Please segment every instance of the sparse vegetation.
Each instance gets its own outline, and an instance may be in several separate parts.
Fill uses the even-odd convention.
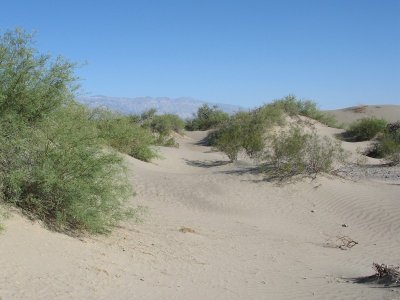
[[[346,133],[347,136],[349,136],[356,141],[364,141],[369,140],[375,137],[379,133],[383,132],[387,126],[387,122],[383,119],[371,118],[364,118],[354,122],[350,124],[349,128]]]
[[[400,164],[400,122],[398,122],[387,125],[385,129],[379,138],[377,143],[373,145],[368,154],[370,156],[380,158],[386,158],[394,164]]]
[[[209,144],[219,150],[225,153],[231,161],[236,161],[239,151],[244,150],[246,154],[253,158],[259,157],[265,146],[265,139],[266,129],[278,123],[283,123],[283,119],[281,110],[271,106],[265,105],[251,112],[240,112],[236,114],[223,124],[215,131],[210,133],[208,137]]]
[[[286,113],[291,116],[300,115],[305,116],[318,121],[328,126],[333,127],[337,127],[337,122],[333,116],[322,112],[318,109],[316,103],[312,101],[308,100],[298,100],[294,95],[290,95],[281,99],[275,100],[272,105],[282,110]]]
[[[181,134],[185,126],[185,122],[178,116],[173,114],[168,114],[156,115],[156,109],[151,109],[142,113],[141,116],[130,116],[130,119],[137,123],[143,128],[150,130],[154,137],[154,141],[156,145],[173,147],[177,147],[179,146],[172,135],[173,132]]]
[[[20,30],[5,33],[0,39],[0,185],[0,200],[18,206],[24,213],[43,221],[49,226],[58,230],[83,230],[95,233],[107,232],[117,222],[133,213],[123,205],[131,194],[130,187],[126,179],[121,157],[111,149],[104,147],[97,128],[89,118],[88,111],[74,102],[74,92],[77,87],[73,64],[61,58],[54,61],[48,55],[41,55],[32,46],[32,36]]]
[[[155,115],[150,123],[150,127],[153,133],[156,134],[156,138],[157,144],[165,146],[172,146],[176,147],[178,145],[173,137],[171,136],[173,132],[180,134],[183,130],[185,125],[184,121],[176,115],[172,114],[164,114],[162,115]]]
[[[227,121],[229,119],[229,115],[216,107],[217,106],[211,107],[205,104],[198,108],[197,114],[195,118],[187,121],[185,128],[190,131],[199,130],[206,130],[210,129],[215,128]]]
[[[143,128],[132,119],[132,118],[115,113],[107,110],[97,109],[92,112],[91,119],[98,129],[100,138],[102,138],[106,144],[121,152],[143,161],[149,161],[157,156],[155,149],[151,146],[155,144],[155,139],[151,133],[150,130]]]
[[[266,156],[268,163],[265,171],[274,177],[284,179],[300,174],[313,175],[323,172],[328,172],[332,171],[335,162],[339,162],[345,160],[345,153],[338,141],[334,141],[326,137],[322,138],[318,136],[315,132],[309,133],[305,133],[298,127],[291,127],[289,131],[272,135],[269,146],[267,150]]]

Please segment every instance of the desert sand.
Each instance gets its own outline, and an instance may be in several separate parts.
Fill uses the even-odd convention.
[[[372,262],[398,265],[400,261],[400,181],[389,183],[371,180],[354,180],[324,175],[313,180],[308,178],[282,185],[264,180],[263,175],[256,172],[252,164],[245,161],[229,164],[226,156],[198,143],[205,136],[205,132],[190,132],[179,140],[180,148],[160,148],[163,158],[148,164],[126,156],[131,181],[137,195],[130,201],[133,207],[140,205],[146,207],[142,223],[126,222],[117,228],[108,236],[82,237],[78,238],[50,231],[37,222],[32,222],[15,212],[4,222],[6,228],[0,235],[0,299],[400,299],[400,289],[386,288],[354,283],[351,278],[373,274]],[[338,238],[347,236],[359,243],[350,249],[341,250]],[[328,136],[337,133],[336,129],[324,128],[321,124],[320,132]],[[344,148],[354,152],[356,146],[348,144]]]
[[[395,122],[400,120],[400,105],[361,105],[357,106],[342,109],[325,111],[333,116],[338,120],[338,124],[342,124],[347,125],[350,123],[359,119],[371,117],[382,118],[390,122]]]

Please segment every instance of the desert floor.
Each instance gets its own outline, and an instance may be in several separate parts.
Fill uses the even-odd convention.
[[[163,158],[149,164],[127,157],[130,178],[137,194],[131,201],[132,206],[146,206],[142,223],[126,222],[114,230],[111,235],[78,238],[50,231],[37,222],[32,222],[15,212],[4,222],[5,229],[0,235],[0,299],[313,299],[400,299],[400,289],[353,283],[351,278],[373,274],[372,263],[400,264],[400,184],[368,180],[354,181],[337,177],[321,176],[314,180],[308,179],[282,185],[268,181],[244,160],[230,165],[222,154],[198,143],[205,135],[201,132],[192,132],[179,140],[180,148],[160,148]],[[347,236],[359,243],[345,251],[338,248],[341,236]]]

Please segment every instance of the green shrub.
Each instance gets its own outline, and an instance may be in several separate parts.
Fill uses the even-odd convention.
[[[150,127],[153,133],[156,134],[157,144],[164,146],[172,146],[176,147],[177,145],[175,139],[171,136],[172,132],[181,133],[183,131],[185,124],[183,120],[179,118],[179,116],[172,114],[164,114],[162,115],[156,115],[151,119]]]
[[[391,161],[396,164],[400,163],[400,123],[398,122],[387,126],[382,135],[378,139],[378,143],[374,144],[368,155],[379,158],[385,158]]]
[[[211,107],[206,104],[198,108],[197,114],[195,118],[187,121],[186,125],[186,129],[191,131],[198,130],[207,130],[213,128],[215,128],[229,119],[229,115],[216,107],[217,106]]]
[[[337,122],[333,116],[325,113],[319,110],[315,102],[308,100],[298,100],[294,95],[290,95],[281,99],[275,100],[271,105],[282,110],[290,116],[299,115],[305,116],[318,121],[331,127],[337,127]]]
[[[104,147],[97,128],[89,118],[87,110],[73,101],[73,94],[76,86],[73,74],[73,64],[61,59],[52,62],[49,56],[39,55],[32,46],[32,37],[20,30],[5,33],[0,40],[0,200],[18,207],[27,214],[42,220],[49,226],[59,230],[86,230],[90,232],[106,232],[117,222],[133,213],[123,205],[131,193],[125,174],[121,157],[109,148]]]
[[[344,152],[339,142],[335,142],[326,137],[322,138],[318,136],[315,132],[309,133],[304,133],[299,127],[293,127],[287,132],[282,132],[271,137],[270,144],[266,154],[266,158],[270,164],[270,168],[266,169],[274,176],[281,178],[288,178],[300,174],[314,175],[321,172],[331,172],[333,165],[336,161],[343,161],[345,157]]]
[[[151,131],[154,137],[154,142],[156,145],[172,147],[178,147],[179,145],[171,135],[174,132],[181,134],[185,126],[185,122],[178,116],[174,114],[168,114],[156,115],[157,110],[153,108],[148,110],[144,112],[139,116],[132,115],[128,117],[132,122],[147,130]]]
[[[102,109],[97,109],[92,112],[92,116],[91,118],[99,130],[99,136],[104,140],[106,144],[121,152],[129,155],[140,160],[148,162],[149,161],[157,156],[155,149],[151,146],[155,144],[155,140],[149,129],[143,128],[133,121],[132,118],[115,113]]]
[[[242,148],[243,138],[243,128],[241,124],[232,118],[230,121],[226,123],[222,126],[216,131],[211,133],[209,138],[214,147],[218,150],[225,153],[232,162],[236,160],[239,152]]]
[[[359,141],[364,141],[369,140],[375,137],[379,133],[383,132],[387,126],[387,122],[382,119],[372,118],[364,118],[356,121],[350,124],[349,128],[346,133],[346,135],[351,136],[354,140]]]
[[[238,153],[243,149],[246,153],[246,154],[253,158],[259,157],[263,150],[265,145],[265,134],[267,129],[273,125],[283,123],[282,113],[281,110],[271,106],[263,106],[251,112],[238,112],[222,125],[215,131],[211,132],[208,136],[209,145],[213,146],[220,151],[224,152],[228,157],[232,161],[236,160]]]
[[[104,232],[117,222],[127,216],[128,211],[124,209],[123,204],[130,194],[130,188],[125,175],[121,157],[114,152],[103,148],[96,129],[88,119],[86,110],[76,105],[72,105],[58,110],[42,120],[33,127],[29,127],[22,123],[18,123],[13,118],[11,127],[8,122],[1,124],[2,135],[0,139],[0,153],[4,154],[0,169],[1,179],[3,186],[3,199],[19,207],[28,214],[41,219],[50,226],[59,230],[86,230],[92,232]]]
[[[271,105],[277,108],[278,108],[286,113],[291,116],[298,115],[300,114],[300,101],[293,95],[288,95],[281,99],[275,100]]]

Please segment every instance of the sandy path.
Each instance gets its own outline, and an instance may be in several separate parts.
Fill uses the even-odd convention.
[[[339,179],[322,177],[314,181],[307,180],[282,187],[263,181],[261,175],[253,174],[245,164],[226,164],[224,155],[196,144],[204,134],[195,132],[180,140],[180,149],[165,148],[161,150],[165,159],[149,164],[127,157],[133,183],[137,194],[131,204],[149,207],[143,224],[125,223],[109,236],[79,239],[48,231],[36,223],[32,223],[15,214],[5,224],[7,230],[0,235],[0,299],[244,299],[400,299],[400,289],[375,288],[347,282],[344,278],[371,274],[372,261],[393,264],[400,263],[400,186],[371,182],[352,182]],[[345,251],[324,246],[327,241],[334,241],[337,235],[347,235],[360,243],[353,248]],[[192,228],[195,232],[182,233],[178,230],[182,227]]]

